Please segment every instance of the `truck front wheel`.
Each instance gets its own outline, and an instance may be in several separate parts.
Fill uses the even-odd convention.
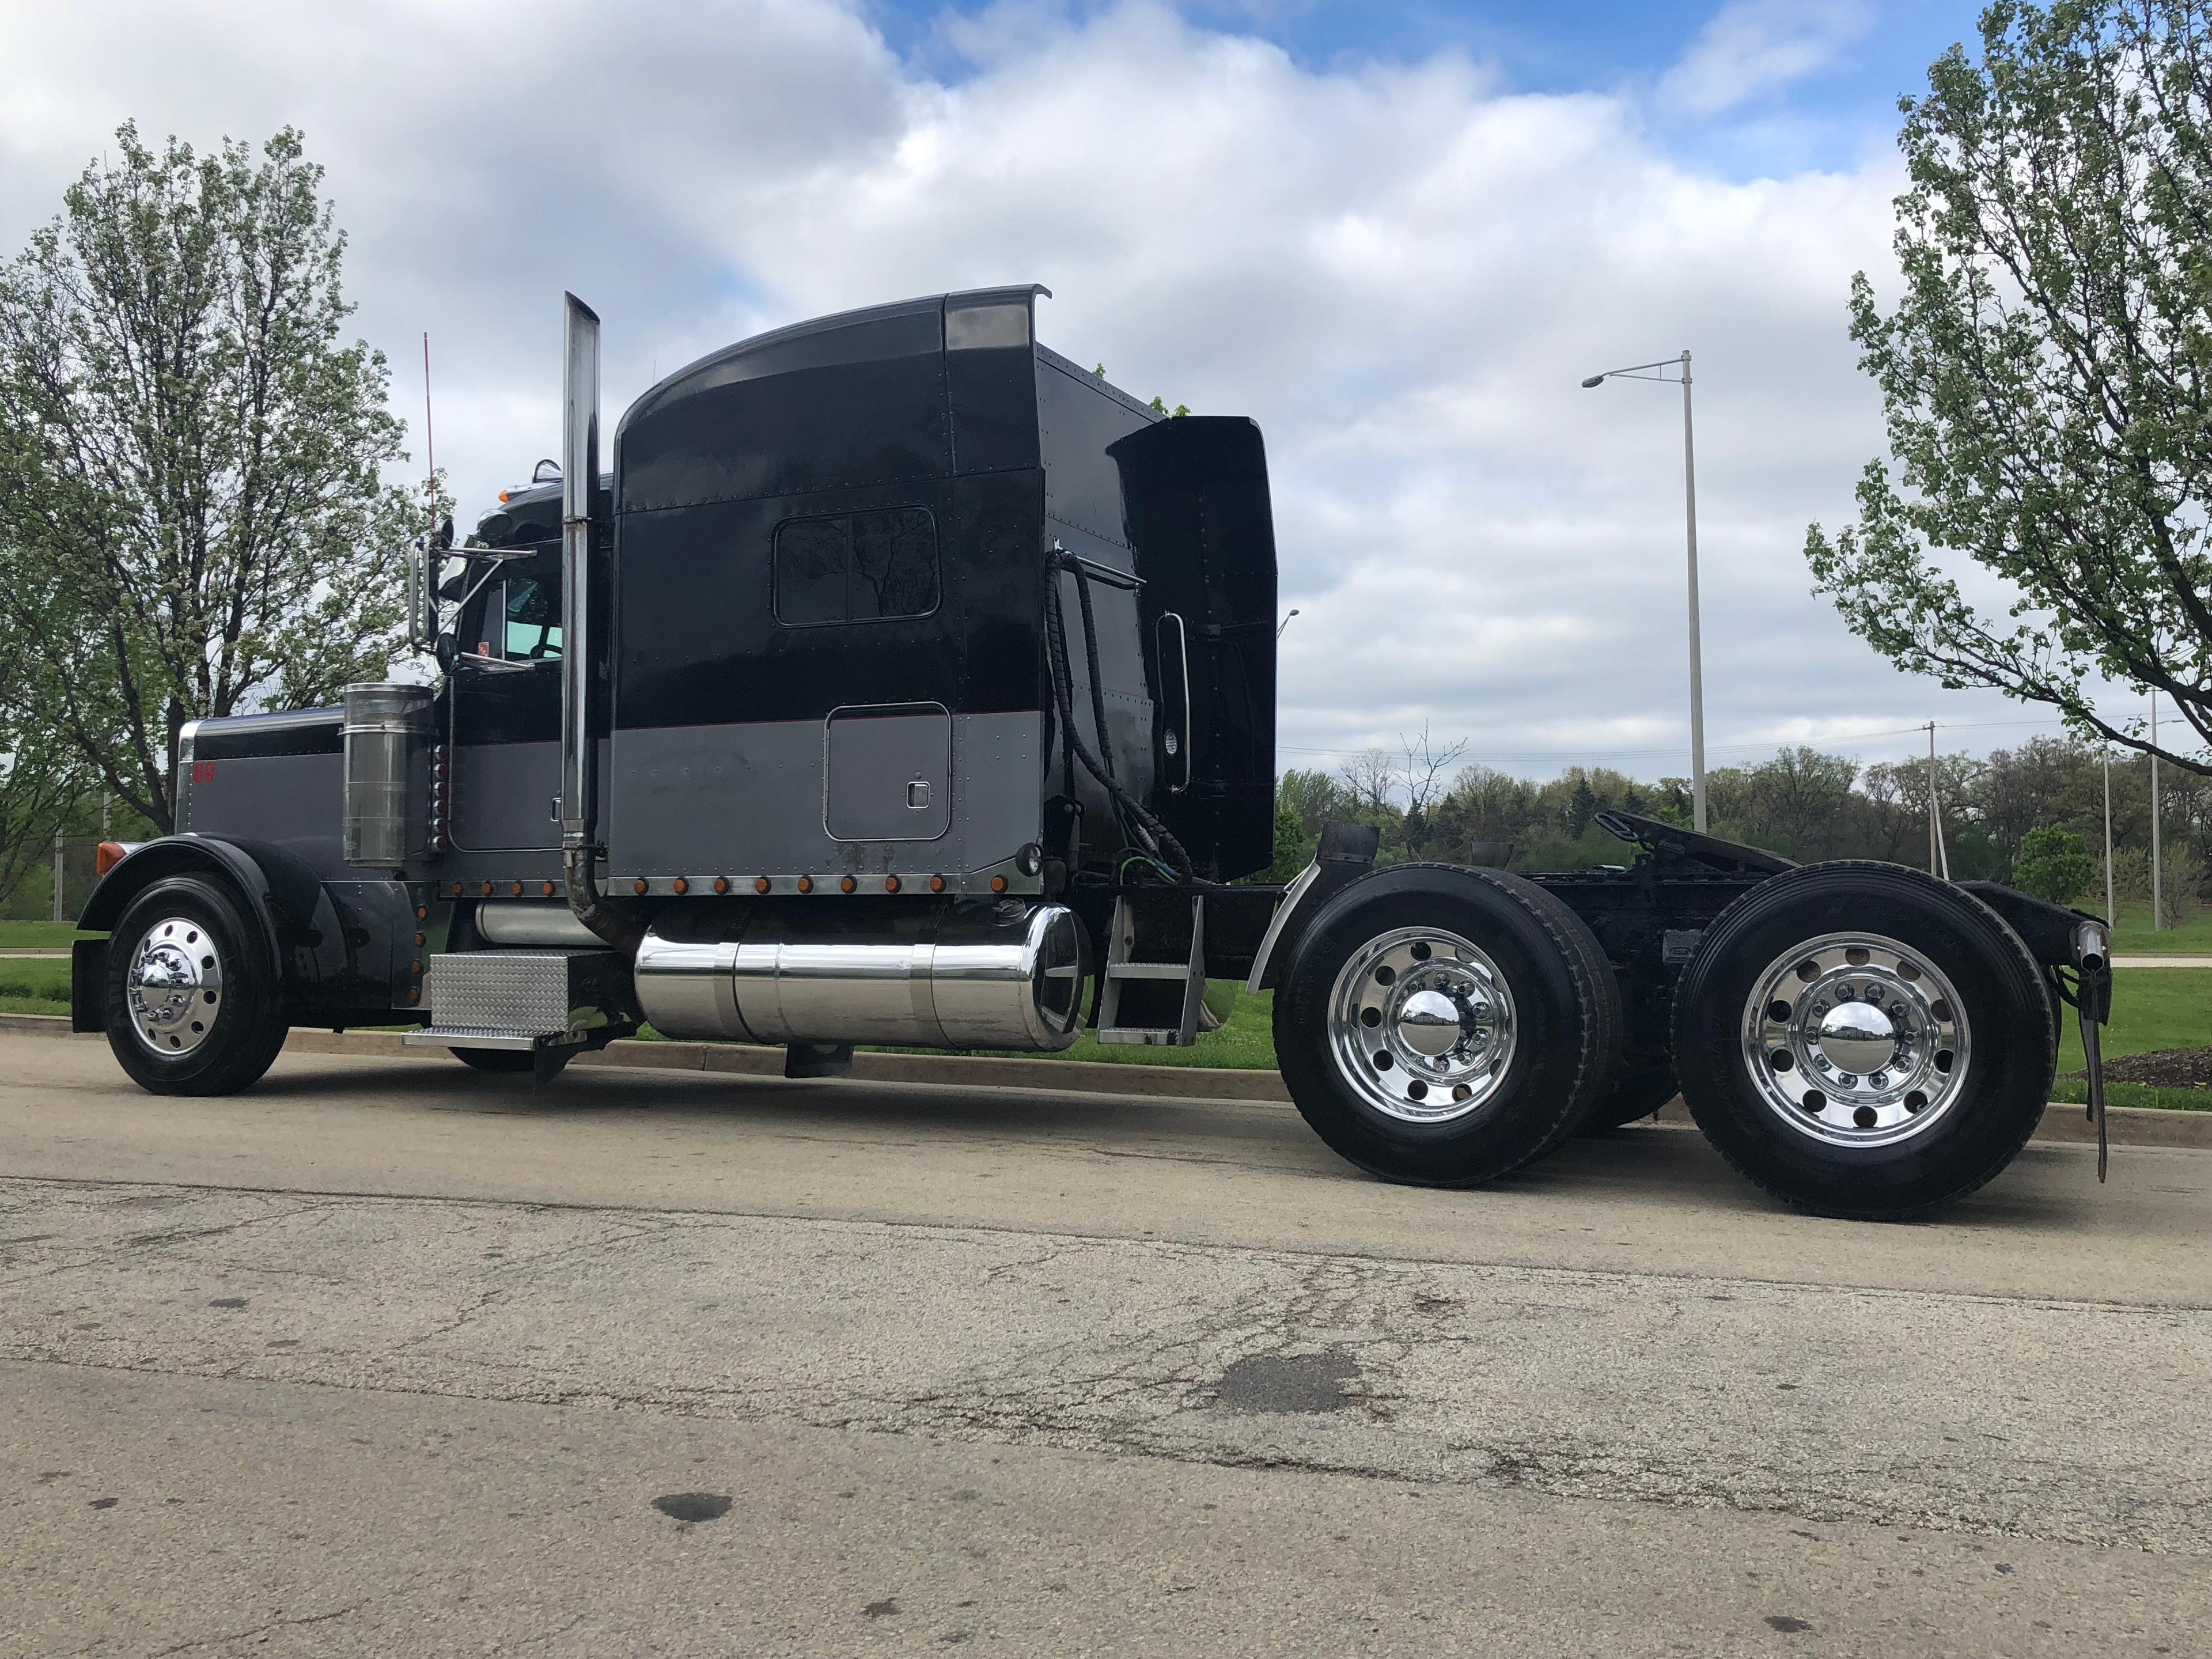
[[[1902,1218],[1963,1197],[1998,1174],[2027,1140],[2045,1109],[2055,1066],[2057,1031],[2039,967],[2023,944],[1996,914],[1970,895],[1910,868],[1863,862],[1808,866],[1771,879],[1738,902],[1711,928],[1676,987],[1674,1054],[1686,1105],[1710,1140],[1738,1170],[1776,1195],[1820,1213],[1862,1219]]]
[[[155,883],[130,902],[114,929],[107,957],[106,1030],[111,1048],[125,1072],[145,1090],[159,1094],[218,1095],[241,1091],[264,1075],[283,1046],[289,1030],[266,943],[228,890],[213,879],[180,875]]]
[[[1620,1018],[1617,985],[1595,938],[1559,901],[1531,883],[1498,871],[1416,864],[1362,878],[1331,902],[1306,930],[1273,1004],[1278,1063],[1302,1115],[1334,1151],[1361,1168],[1395,1182],[1459,1188],[1492,1180],[1549,1151],[1577,1127],[1612,1073]]]

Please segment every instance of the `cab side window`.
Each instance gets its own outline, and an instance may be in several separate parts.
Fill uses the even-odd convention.
[[[562,631],[560,621],[560,595],[558,585],[518,573],[509,575],[503,585],[504,636],[500,653],[509,660],[556,659],[561,655]]]
[[[777,527],[773,545],[774,604],[776,620],[788,628],[920,617],[933,611],[939,604],[938,537],[933,514],[922,507],[899,507],[790,520]]]

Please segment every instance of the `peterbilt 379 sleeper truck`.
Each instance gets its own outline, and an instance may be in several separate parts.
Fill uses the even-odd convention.
[[[1625,866],[1535,877],[1442,863],[1375,868],[1375,831],[1338,825],[1287,889],[1237,884],[1272,861],[1277,571],[1260,429],[1244,418],[1162,416],[1036,343],[1031,287],[949,295],[826,318],[744,340],[672,374],[628,409],[600,472],[596,315],[568,301],[563,453],[556,482],[512,494],[459,548],[428,547],[410,571],[412,619],[436,644],[436,684],[351,685],[340,708],[197,721],[184,731],[174,833],[128,851],[94,892],[75,956],[74,1014],[146,1089],[185,1096],[242,1090],[265,1072],[292,1025],[418,1025],[405,1040],[544,1082],[571,1056],[635,1030],[784,1046],[790,1075],[836,1075],[858,1044],[1056,1052],[1090,1024],[1103,1042],[1189,1043],[1209,975],[1272,990],[1279,1063],[1300,1111],[1350,1161],[1388,1179],[1456,1188],[1497,1178],[1588,1127],[1629,1121],[1681,1091],[1703,1131],[1753,1181],[1811,1209],[1863,1218],[1908,1214],[1971,1191],[2007,1165],[2048,1099],[2062,1002],[2078,1006],[2091,1056],[2110,988],[2103,924],[2012,891],[1869,862],[1809,866],[1622,813],[1603,821],[1636,852]]]

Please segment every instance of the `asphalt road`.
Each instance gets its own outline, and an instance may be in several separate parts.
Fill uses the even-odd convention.
[[[0,1652],[135,1654],[1401,1653],[1631,1654],[2212,1653],[2212,1152],[2121,1148],[2102,1189],[2086,1148],[2033,1146],[2001,1181],[1940,1223],[1868,1228],[1789,1214],[1733,1178],[1691,1131],[1644,1127],[1577,1146],[1496,1190],[1442,1194],[1381,1187],[1334,1161],[1288,1109],[574,1069],[542,1096],[449,1062],[290,1055],[251,1094],[222,1102],[160,1101],[128,1088],[97,1041],[0,1036]]]

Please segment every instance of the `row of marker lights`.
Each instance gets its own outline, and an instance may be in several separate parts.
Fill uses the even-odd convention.
[[[838,879],[838,890],[849,895],[859,890],[860,881],[849,873]],[[795,890],[802,895],[813,893],[817,884],[811,876],[803,875],[795,879]],[[886,875],[883,879],[883,891],[893,894],[902,891],[903,884],[897,875]],[[757,894],[766,895],[773,891],[773,883],[768,876],[757,877],[752,885]],[[690,885],[687,878],[677,877],[670,884],[671,890],[678,896],[689,893]],[[948,883],[942,874],[931,876],[927,889],[933,893],[945,892]],[[727,877],[716,877],[712,884],[712,890],[719,896],[731,890]],[[633,893],[642,896],[651,891],[651,883],[640,877],[633,882]],[[1001,875],[993,877],[989,886],[995,894],[1006,890],[1006,878]]]

